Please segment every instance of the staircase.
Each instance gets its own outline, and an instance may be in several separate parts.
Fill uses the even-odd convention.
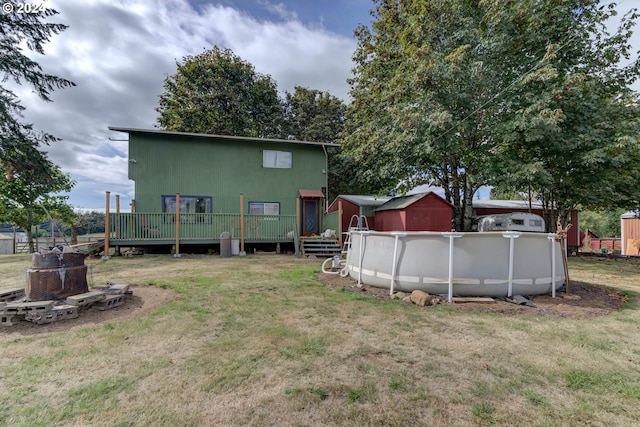
[[[308,238],[303,237],[300,239],[301,245],[302,256],[332,257],[341,253],[341,248],[338,240],[314,237],[310,237]]]

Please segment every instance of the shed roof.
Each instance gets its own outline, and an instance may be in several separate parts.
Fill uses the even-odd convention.
[[[432,192],[427,192],[425,193],[419,193],[411,195],[400,196],[392,198],[381,206],[376,209],[376,211],[381,211],[399,209],[403,209],[411,205],[421,199],[430,195],[437,197],[445,203],[450,205],[450,203],[441,197],[437,194]]]
[[[340,199],[342,199],[352,203],[358,206],[371,206],[376,207],[381,205],[387,202],[391,198],[386,196],[379,196],[381,197],[366,195],[338,195],[329,206],[329,210]]]
[[[638,218],[639,216],[639,215],[638,211],[630,211],[623,214],[622,214],[620,218],[623,219]]]
[[[339,147],[339,144],[320,142],[304,141],[283,139],[250,137],[223,135],[169,131],[154,129],[147,129],[124,127],[108,126],[108,130],[132,134],[150,134],[176,136],[184,136],[206,138],[213,138],[221,140],[230,140],[256,142],[271,143],[284,143],[300,145],[331,146]]]

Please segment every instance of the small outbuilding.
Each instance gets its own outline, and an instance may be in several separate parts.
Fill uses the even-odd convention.
[[[621,215],[621,233],[622,255],[639,256],[640,254],[640,213],[631,211]]]
[[[368,228],[373,230],[377,230],[375,220],[375,210],[392,198],[384,196],[379,197],[366,195],[339,195],[328,207],[328,213],[337,212],[342,209],[341,222],[341,230],[346,233],[352,223],[352,219],[354,215],[358,218],[364,216],[367,222]],[[361,227],[365,224],[356,224]]]
[[[417,194],[395,197],[386,202],[375,210],[375,218],[376,230],[381,231],[437,231],[444,232],[451,231],[452,227],[452,222],[453,206],[437,194],[432,192],[426,192]]]
[[[0,255],[9,254],[14,254],[14,241],[13,237],[6,236],[0,234]]]

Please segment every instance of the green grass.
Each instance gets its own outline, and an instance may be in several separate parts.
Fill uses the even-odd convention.
[[[635,425],[640,416],[640,373],[637,369],[640,315],[637,296],[640,289],[640,262],[571,258],[570,264],[572,279],[623,290],[629,299],[620,312],[592,319],[513,317],[500,314],[462,312],[448,306],[420,308],[395,301],[378,301],[363,293],[354,293],[325,285],[317,276],[322,261],[282,256],[251,256],[225,259],[215,256],[189,257],[145,256],[131,259],[89,260],[92,281],[97,285],[107,279],[126,280],[137,287],[154,285],[177,292],[177,299],[142,316],[83,325],[69,321],[70,329],[0,329],[0,425],[17,426],[75,425],[151,426],[262,425],[346,426],[445,426],[480,425],[507,426]],[[0,288],[24,287],[24,274],[30,263],[29,256],[0,257]]]

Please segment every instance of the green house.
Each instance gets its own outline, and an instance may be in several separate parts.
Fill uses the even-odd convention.
[[[108,127],[113,131],[127,133],[129,141],[128,177],[135,182],[135,196],[131,213],[110,213],[110,242],[114,245],[189,244],[204,244],[219,243],[220,233],[229,232],[233,239],[242,239],[243,243],[265,243],[294,242],[298,237],[320,234],[323,226],[324,198],[327,193],[327,147],[335,144],[289,140],[213,135],[118,127]]]

